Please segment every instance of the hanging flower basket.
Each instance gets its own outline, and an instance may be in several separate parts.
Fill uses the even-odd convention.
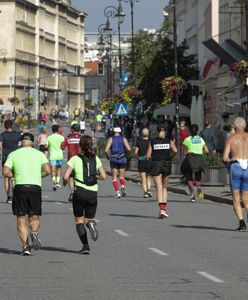
[[[27,97],[26,100],[26,105],[28,106],[32,106],[33,104],[33,97]]]
[[[239,80],[237,81],[241,81],[247,78],[248,76],[248,60],[242,60],[238,62],[233,64],[231,68],[231,73]]]
[[[161,82],[163,91],[165,94],[162,104],[166,105],[167,104],[171,103],[172,100],[174,95],[177,92],[180,96],[186,87],[186,83],[184,79],[180,77],[170,76],[169,77],[165,77]]]
[[[135,87],[131,86],[128,87],[123,90],[122,89],[121,96],[122,102],[126,103],[131,106],[132,104],[133,97],[137,97],[141,95],[141,91],[137,90]]]
[[[12,105],[17,105],[21,102],[20,101],[17,97],[10,97],[12,98],[8,98],[8,100],[11,104]]]

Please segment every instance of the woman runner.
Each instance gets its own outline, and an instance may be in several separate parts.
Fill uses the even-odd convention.
[[[84,247],[78,253],[85,254],[89,254],[90,250],[88,242],[87,233],[86,229],[84,225],[88,228],[90,233],[93,240],[96,241],[98,237],[98,232],[96,226],[95,217],[97,206],[97,198],[98,184],[88,185],[84,183],[84,172],[83,159],[78,155],[74,155],[67,163],[67,168],[64,175],[63,180],[63,184],[66,185],[69,179],[71,173],[74,171],[75,177],[75,189],[73,195],[72,201],[73,207],[73,212],[75,217],[76,229],[79,237]],[[92,146],[92,138],[86,135],[81,137],[80,141],[81,153],[84,156],[89,159],[95,159],[96,169],[99,174],[98,178],[102,180],[106,179],[106,173],[99,158],[93,153]]]
[[[169,216],[167,212],[167,206],[168,194],[167,189],[169,177],[171,173],[171,157],[177,153],[177,149],[173,141],[166,137],[167,124],[160,124],[157,128],[158,133],[158,137],[153,139],[149,145],[147,154],[147,158],[152,160],[151,174],[154,180],[156,189],[156,195],[159,206],[160,211],[159,216],[159,220]]]

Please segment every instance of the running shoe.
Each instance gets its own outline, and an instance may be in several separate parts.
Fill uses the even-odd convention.
[[[91,220],[86,223],[88,224],[86,224],[88,228],[91,235],[92,240],[95,241],[98,239],[98,231],[96,226],[96,222],[93,220]]]
[[[70,202],[72,202],[73,197],[73,193],[70,193],[68,200]]]
[[[161,219],[163,219],[169,216],[166,210],[160,210],[160,213],[158,218]]]
[[[190,196],[190,198],[191,202],[195,202],[196,201],[195,196]]]
[[[83,245],[83,247],[79,252],[79,254],[89,255],[90,253],[90,249],[88,244],[84,244],[86,245]]]
[[[57,187],[56,188],[56,183],[54,181],[53,185],[53,189],[52,187],[53,191],[56,191]]]
[[[117,191],[116,196],[116,198],[121,198],[121,195],[119,191]]]
[[[126,195],[126,190],[124,186],[122,186],[121,189],[121,195],[122,197],[126,197],[127,193]]]
[[[12,204],[12,197],[10,196],[8,196],[6,202],[8,204]]]
[[[238,228],[237,227],[236,231],[245,232],[247,231],[246,226],[245,224],[240,224]]]
[[[147,192],[144,193],[144,198],[148,198],[149,197]]]
[[[61,188],[61,186],[59,182],[56,183],[56,188]]]
[[[35,250],[39,250],[41,247],[41,241],[39,240],[38,233],[33,231],[31,231],[30,234],[31,239],[32,243],[32,248]]]
[[[148,196],[148,197],[152,197],[152,192],[150,191],[147,192]]]
[[[204,200],[204,193],[200,190],[202,189],[198,189],[197,192],[198,192],[198,196],[199,200]]]
[[[22,256],[30,256],[31,254],[31,250],[30,246],[25,246],[27,247],[24,247],[22,252],[19,254]]]

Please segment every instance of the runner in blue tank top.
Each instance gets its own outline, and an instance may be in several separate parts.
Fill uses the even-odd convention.
[[[110,159],[110,164],[112,176],[112,180],[114,188],[116,192],[116,197],[119,198],[122,196],[124,197],[126,196],[125,181],[125,169],[127,161],[127,159],[125,155],[126,150],[131,151],[129,144],[126,138],[121,135],[121,128],[119,127],[114,127],[113,132],[114,130],[114,136],[109,138],[106,145],[105,149],[105,153],[107,158]],[[121,191],[120,193],[117,177],[119,174],[120,183],[121,187]],[[111,153],[109,156],[109,149]]]

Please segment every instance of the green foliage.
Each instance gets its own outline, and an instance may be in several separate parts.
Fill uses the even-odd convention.
[[[204,154],[203,157],[204,163],[206,167],[216,167],[223,166],[222,156],[219,154]]]

